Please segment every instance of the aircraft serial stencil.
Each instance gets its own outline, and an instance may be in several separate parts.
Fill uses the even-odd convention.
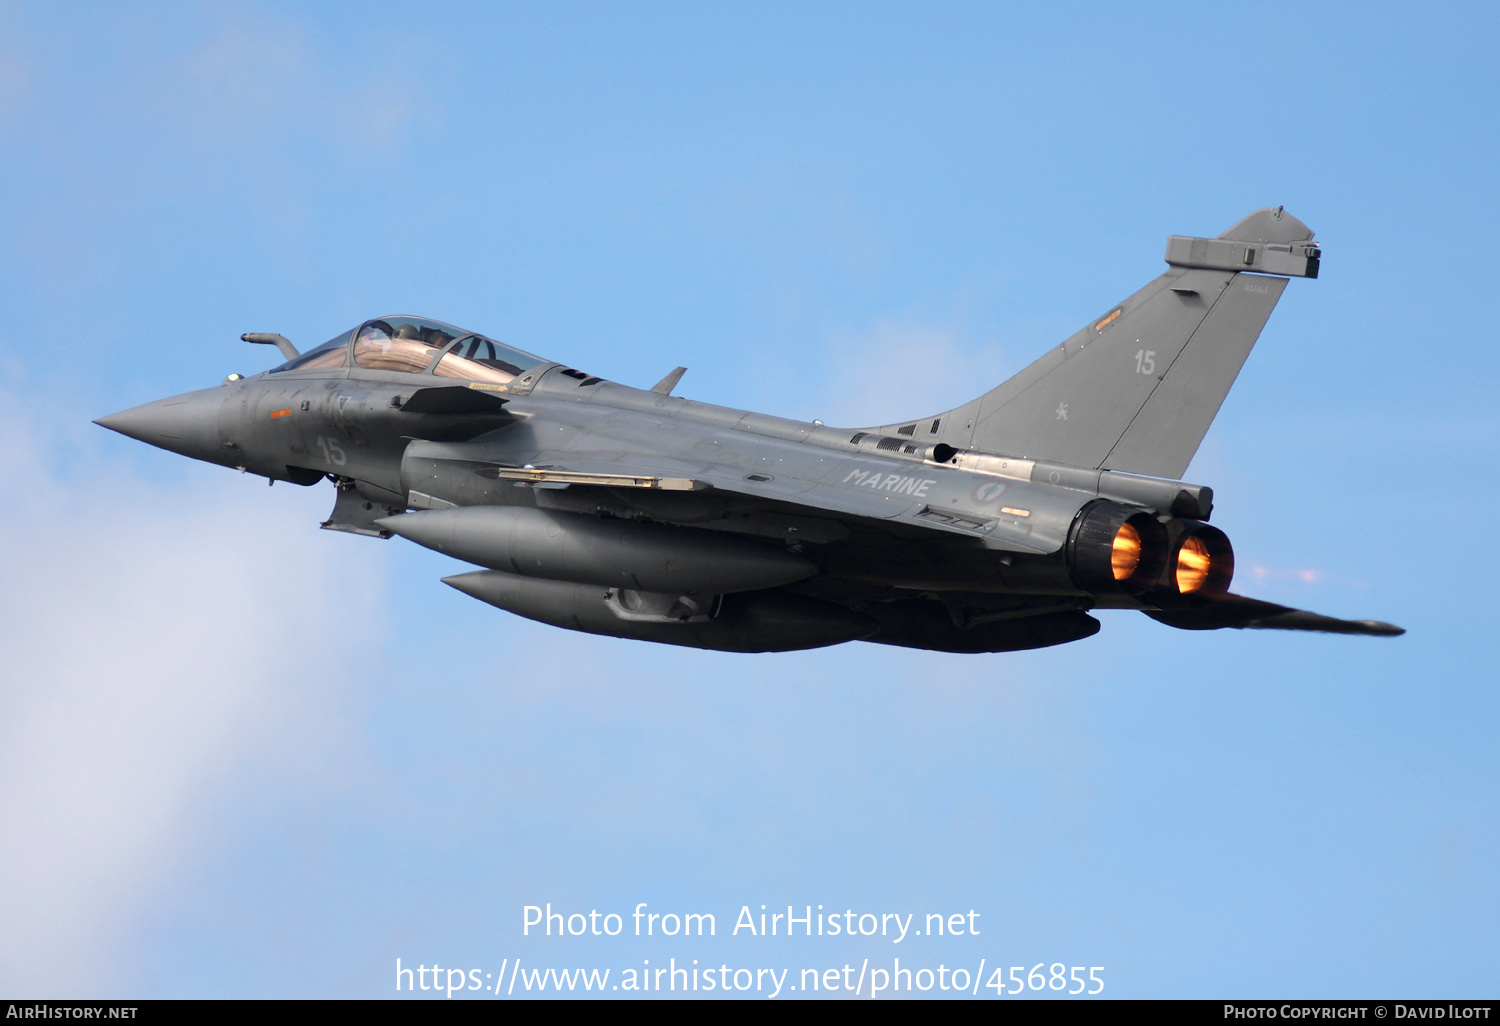
[[[1100,630],[1091,609],[1132,609],[1182,629],[1264,628],[1396,636],[1402,629],[1378,621],[1337,619],[1232,594],[1233,552],[1226,534],[1209,524],[1212,491],[1180,480],[1290,277],[1317,278],[1321,253],[1308,227],[1278,207],[1253,213],[1217,238],[1170,237],[1166,272],[998,387],[954,410],[877,427],[843,430],[674,397],[681,367],[648,391],[610,382],[442,322],[407,316],[379,317],[302,354],[280,334],[246,334],[245,341],[277,345],[287,361],[274,369],[101,418],[104,427],[180,454],[299,485],[332,481],[336,499],[325,528],[387,539],[393,534],[485,568],[444,582],[503,610],[570,630],[735,652],[788,651],[856,641],[965,653],[1022,650],[1080,640]]]

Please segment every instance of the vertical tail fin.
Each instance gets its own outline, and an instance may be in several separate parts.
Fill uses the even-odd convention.
[[[932,419],[871,430],[1027,458],[1168,478],[1181,478],[1287,283],[1287,276],[1317,277],[1319,254],[1308,227],[1278,207],[1254,212],[1214,240],[1172,236],[1167,249],[1168,271],[1000,386],[972,402]]]

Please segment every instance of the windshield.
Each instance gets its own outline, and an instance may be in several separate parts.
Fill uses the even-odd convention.
[[[279,366],[272,369],[271,373],[300,369],[304,370],[338,368],[344,366],[346,358],[346,348],[351,332],[346,330],[327,342]]]

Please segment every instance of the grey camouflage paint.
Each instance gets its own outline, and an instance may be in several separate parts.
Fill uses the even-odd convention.
[[[422,372],[362,367],[352,358],[318,369],[280,368],[100,418],[105,427],[175,452],[281,481],[335,484],[335,507],[323,527],[383,538],[396,534],[489,568],[446,580],[464,593],[524,616],[569,629],[725,651],[778,651],[861,640],[954,652],[1008,651],[1064,643],[1097,632],[1093,608],[1133,608],[1180,629],[1267,628],[1392,635],[1401,629],[1374,621],[1336,619],[1231,595],[1232,549],[1210,525],[1212,490],[1179,481],[1291,276],[1316,278],[1321,254],[1305,224],[1270,207],[1248,216],[1215,240],[1172,236],[1166,272],[999,387],[954,410],[868,429],[840,429],[711,405],[671,395],[683,368],[643,391],[545,361],[501,382],[435,376],[439,349]],[[297,349],[278,334],[252,334],[245,340],[275,346],[295,364]],[[446,351],[455,357],[475,336],[465,334]],[[438,323],[387,317],[370,325]],[[1206,575],[1191,572],[1200,552]]]

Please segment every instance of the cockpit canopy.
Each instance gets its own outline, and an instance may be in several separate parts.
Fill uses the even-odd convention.
[[[392,316],[368,321],[353,332],[346,332],[274,369],[273,373],[294,370],[332,369],[346,366],[352,349],[353,365],[367,369],[427,374],[464,380],[507,384],[530,369],[549,362],[466,330],[442,322],[405,316]]]

